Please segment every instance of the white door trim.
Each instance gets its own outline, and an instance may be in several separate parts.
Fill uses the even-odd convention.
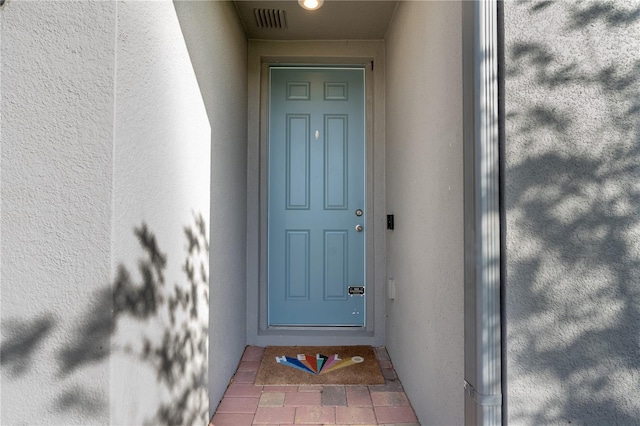
[[[384,185],[385,178],[384,135],[384,69],[383,42],[375,41],[351,42],[284,42],[250,41],[248,60],[248,123],[247,258],[247,343],[260,346],[275,345],[323,345],[362,344],[380,346],[385,343],[386,227]],[[267,324],[266,260],[267,200],[266,142],[267,134],[268,64],[333,65],[364,65],[367,71],[365,77],[367,96],[367,202],[366,211],[369,231],[366,243],[368,293],[366,326],[362,328],[322,327],[269,328]]]

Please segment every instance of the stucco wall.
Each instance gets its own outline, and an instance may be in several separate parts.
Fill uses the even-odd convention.
[[[108,344],[111,304],[110,296],[103,291],[110,283],[113,112],[115,51],[115,4],[107,2],[15,2],[6,2],[0,12],[2,38],[0,75],[2,120],[1,171],[2,232],[1,249],[1,404],[0,422],[4,425],[25,424],[104,424],[108,422],[109,377]]]
[[[214,410],[246,342],[244,297],[246,194],[246,43],[231,3],[197,2],[181,7],[170,2],[9,2],[1,9],[2,39],[2,173],[2,343],[2,424],[206,424],[209,418],[208,380],[215,381],[211,397]],[[213,328],[214,374],[209,378],[209,321]],[[209,241],[209,223],[224,218],[226,227],[215,227]],[[212,310],[210,319],[208,302],[210,265]],[[209,264],[209,247],[220,255]],[[210,198],[210,185],[218,188]]]
[[[111,377],[111,421],[115,424],[205,424],[209,417],[208,382],[209,266],[209,203],[211,127],[196,75],[192,66],[173,3],[169,1],[157,2],[124,1],[117,4],[118,19],[114,162],[114,187],[113,253],[115,331],[112,338]]]
[[[247,40],[234,8],[230,2],[187,2],[176,2],[175,6],[207,112],[211,129],[211,234],[210,341],[209,386],[210,410],[215,410],[236,368],[247,341],[246,318],[246,284],[247,134]]]
[[[635,1],[568,2],[505,2],[505,93],[506,99],[505,186],[507,270],[506,293],[507,355],[507,408],[509,424],[640,424],[640,296],[640,196],[640,3]]]
[[[395,216],[395,230],[387,232],[388,275],[396,281],[396,299],[387,302],[387,346],[396,369],[421,423],[425,425],[463,424],[463,290],[462,143],[461,6],[459,2],[400,2],[386,40],[387,73],[386,88],[386,141],[387,211]]]

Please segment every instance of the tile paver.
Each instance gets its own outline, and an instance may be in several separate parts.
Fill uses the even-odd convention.
[[[392,364],[390,361],[380,360],[379,361],[380,368],[385,369],[389,369],[393,368]]]
[[[299,392],[297,393],[289,393],[285,394],[285,406],[321,406],[321,392]]]
[[[388,352],[385,347],[378,347],[374,349],[374,350],[379,361],[390,361],[390,358]]]
[[[279,407],[284,406],[285,396],[285,392],[273,392],[264,390],[262,394],[259,401],[258,406],[263,407],[272,406]]]
[[[340,426],[364,425],[409,426],[419,426],[418,421],[395,371],[391,360],[385,348],[373,348],[386,381],[385,385],[355,386],[323,385],[261,386],[254,384],[264,349],[256,346],[247,346],[234,376],[209,426],[241,426],[262,425],[277,426],[322,424]]]
[[[324,386],[322,393],[322,406],[346,406],[347,402],[345,386]]]
[[[295,422],[297,424],[335,424],[336,417],[335,408],[333,407],[311,406],[304,407],[299,407],[296,409]]]
[[[396,379],[398,378],[396,373],[394,369],[390,368],[381,368],[382,374],[386,380],[390,380]]]
[[[252,397],[259,398],[262,393],[262,386],[256,386],[252,384],[241,384],[233,383],[228,387],[224,397]]]
[[[400,406],[409,405],[409,402],[404,392],[375,392],[371,394],[372,401],[374,406]]]
[[[233,397],[224,397],[218,407],[217,412],[220,413],[243,413],[254,414],[258,406],[259,398]]]
[[[340,424],[358,425],[367,424],[377,424],[375,413],[373,409],[366,407],[336,407],[336,422]]]
[[[419,423],[411,422],[413,423],[408,423],[403,422],[403,423],[384,424],[380,424],[380,426],[420,426],[420,424]]]
[[[400,381],[396,379],[397,380],[387,380],[385,385],[373,385],[369,386],[369,390],[373,393],[374,392],[400,392],[404,390]]]
[[[296,407],[258,407],[253,422],[254,425],[263,424],[273,424],[294,423]]]
[[[302,385],[300,386],[299,387],[299,392],[320,392],[323,390],[323,386],[315,385]]]
[[[210,421],[210,426],[251,426],[253,421],[254,415],[252,414],[243,414],[221,413],[216,413],[213,417],[211,423]]]
[[[269,391],[270,392],[282,392],[286,393],[293,392],[298,392],[298,387],[297,385],[293,386],[282,385],[267,385],[269,386],[264,386],[263,388],[265,392]]]
[[[351,386],[346,388],[347,401],[348,406],[357,407],[372,407],[372,401],[370,393],[369,388],[365,386]]]
[[[247,346],[244,352],[242,357],[242,361],[255,361],[260,362],[262,358],[264,352],[264,348],[263,347],[253,346]]]
[[[414,412],[410,406],[384,406],[382,407],[375,407],[375,413],[377,420],[379,424],[396,423],[401,423],[416,422],[417,420]]]
[[[238,366],[238,371],[253,371],[257,372],[259,368],[260,364],[260,361],[241,361],[239,367]]]
[[[237,383],[254,384],[257,375],[257,371],[237,371],[233,378],[233,383]]]

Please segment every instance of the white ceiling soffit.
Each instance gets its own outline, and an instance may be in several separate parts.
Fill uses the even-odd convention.
[[[365,1],[325,0],[323,6],[315,11],[308,11],[299,6],[297,0],[274,1],[266,0],[258,0],[250,1],[239,0],[233,1],[249,39],[280,40],[376,40],[384,38],[398,1]]]

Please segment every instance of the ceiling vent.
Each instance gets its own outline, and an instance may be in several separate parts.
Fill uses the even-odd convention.
[[[284,10],[254,8],[254,14],[256,19],[256,23],[259,28],[286,29],[287,25],[286,14]]]

